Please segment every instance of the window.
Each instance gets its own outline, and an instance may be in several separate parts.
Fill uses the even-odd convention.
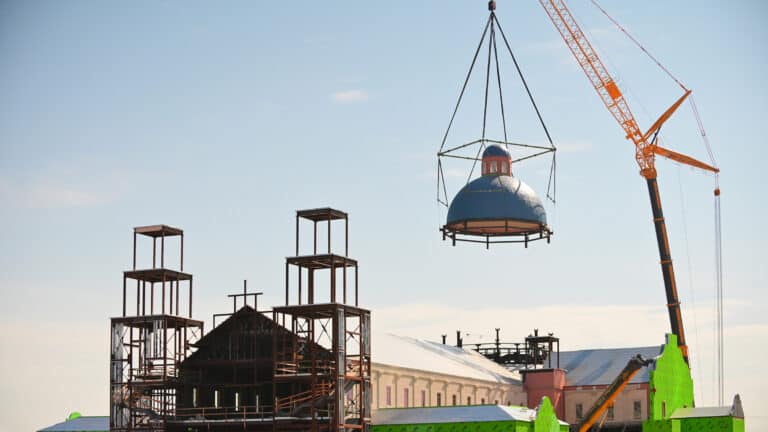
[[[607,409],[607,420],[610,421],[614,420],[614,406],[612,403]]]
[[[240,395],[238,391],[237,393],[236,391],[234,400],[235,404],[235,411],[239,411],[240,407]]]
[[[437,407],[442,406],[442,402],[441,397],[442,395],[439,391],[436,395]]]
[[[420,397],[421,395],[421,405],[422,407],[426,406],[426,392],[425,390],[421,390]]]
[[[452,405],[455,406],[457,405],[457,397],[454,393],[454,395],[452,395]]]
[[[481,405],[485,405],[485,398],[481,398]]]
[[[583,417],[583,406],[581,403],[577,403],[575,406],[575,410],[576,418],[577,420],[581,420]]]
[[[490,166],[491,169],[490,170],[491,173],[496,173],[498,170],[498,166],[497,161],[491,161]]]
[[[194,387],[192,391],[192,405],[195,409],[198,405],[198,391],[197,387]]]
[[[501,166],[501,171],[503,174],[507,174],[508,172],[508,168],[507,170],[508,164],[506,163],[502,163]]]
[[[386,389],[386,404],[387,406],[391,406],[391,386],[387,386]]]
[[[220,391],[218,390],[214,390],[214,408],[219,408],[220,406]]]
[[[666,419],[666,401],[662,401],[662,406],[661,404],[662,412],[662,418],[665,419]]]
[[[471,405],[472,404],[471,401],[471,397],[468,396],[467,399],[467,405]]]
[[[641,401],[637,400],[633,402],[633,418],[636,419],[641,419],[642,415],[642,406]]]
[[[405,407],[409,407],[409,389],[407,388],[405,388],[403,394],[403,402],[404,402],[403,406]]]

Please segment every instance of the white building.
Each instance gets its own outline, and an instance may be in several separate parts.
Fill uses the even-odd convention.
[[[519,373],[510,371],[472,350],[401,336],[382,334],[373,337],[372,409],[385,408],[497,404],[526,406],[526,397]]]

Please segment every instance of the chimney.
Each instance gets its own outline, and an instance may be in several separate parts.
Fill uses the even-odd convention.
[[[446,344],[446,340],[447,336],[446,334],[443,334],[441,335],[442,339],[442,344],[444,345]]]
[[[462,348],[463,344],[463,341],[461,337],[461,332],[462,331],[458,330],[456,332],[456,337],[457,341],[456,343],[458,348]]]

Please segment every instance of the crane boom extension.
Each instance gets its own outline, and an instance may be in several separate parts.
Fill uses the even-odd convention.
[[[590,428],[600,417],[626,386],[638,371],[643,367],[651,364],[654,360],[646,360],[639,354],[634,357],[632,357],[624,368],[608,387],[603,392],[592,407],[586,414],[583,421],[578,425],[578,432],[587,432]]]
[[[661,127],[692,91],[685,89],[685,93],[671,106],[660,117],[644,134],[641,130],[625,98],[581,29],[563,0],[538,0],[546,12],[607,108],[623,129],[627,139],[631,140],[635,146],[635,158],[640,168],[641,175],[646,179],[651,203],[667,302],[671,331],[677,336],[679,346],[687,363],[688,354],[670,249],[657,181],[657,173],[655,167],[655,156],[659,155],[690,166],[717,173],[719,169],[688,156],[658,146],[655,139]]]

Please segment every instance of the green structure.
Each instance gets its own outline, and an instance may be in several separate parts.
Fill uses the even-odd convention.
[[[418,408],[379,409],[373,417],[372,432],[476,432],[488,431],[499,432],[566,432],[570,430],[568,424],[557,419],[552,404],[548,398],[544,397],[536,410],[517,406],[484,405]]]
[[[654,369],[649,372],[650,386],[650,394],[649,417],[643,424],[643,432],[744,432],[744,416],[739,395],[735,396],[733,405],[729,407],[710,407],[698,408],[694,407],[693,392],[693,384],[689,368],[677,343],[677,337],[673,334],[668,334],[666,343],[662,353],[656,360]]]

